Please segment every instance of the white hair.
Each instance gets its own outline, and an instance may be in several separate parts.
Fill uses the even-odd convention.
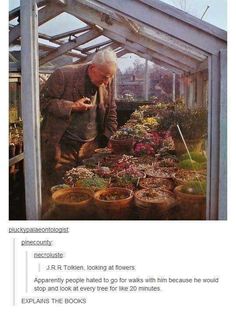
[[[104,49],[103,49],[97,52],[94,56],[92,60],[92,63],[96,65],[101,65],[113,63],[111,64],[117,64],[117,57],[115,52],[109,47]]]

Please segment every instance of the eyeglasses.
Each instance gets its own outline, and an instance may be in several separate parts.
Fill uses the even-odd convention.
[[[95,68],[97,73],[101,79],[102,80],[106,81],[112,79],[113,77],[113,75],[106,74],[97,68]]]

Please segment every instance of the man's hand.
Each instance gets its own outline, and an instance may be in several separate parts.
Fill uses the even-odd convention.
[[[72,106],[72,112],[75,112],[86,111],[94,107],[95,106],[91,104],[91,100],[89,98],[85,97],[84,97],[80,99],[75,102],[74,103]]]

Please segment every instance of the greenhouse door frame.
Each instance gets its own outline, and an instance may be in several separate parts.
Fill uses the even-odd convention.
[[[39,67],[38,36],[38,9],[36,0],[21,0],[20,5],[20,13],[21,19],[20,23],[21,29],[21,72],[22,76],[21,87],[21,92],[22,114],[24,126],[23,125],[24,149],[24,165],[25,187],[26,215],[26,220],[37,220],[41,218],[41,207],[42,203],[41,184],[41,170],[40,135],[40,118],[39,95]]]
[[[22,110],[24,125],[24,156],[26,203],[26,214],[27,220],[37,220],[41,218],[41,207],[42,203],[41,184],[41,165],[40,142],[40,118],[39,95],[39,66],[38,61],[39,57],[38,48],[38,9],[36,0],[21,0],[20,6],[21,14],[21,46],[22,51],[21,56],[22,78]],[[227,172],[226,156],[227,148],[227,130],[226,126],[227,100],[227,69],[226,65],[227,61],[227,55],[226,50],[222,50],[217,54],[211,55],[208,59],[208,79],[209,84],[208,97],[209,105],[208,128],[208,181],[207,204],[207,220],[227,219],[227,200],[226,196]]]
[[[207,208],[207,219],[214,220],[227,220],[227,49],[222,49],[215,55],[208,57],[208,80],[209,84],[208,93],[208,102],[209,106],[208,121],[208,169],[208,175]]]

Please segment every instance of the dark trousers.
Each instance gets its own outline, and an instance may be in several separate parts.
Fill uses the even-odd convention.
[[[82,164],[82,160],[91,157],[93,154],[95,149],[99,147],[96,140],[84,143],[78,142],[62,142],[57,145],[54,158],[47,159],[47,152],[42,148],[44,153],[42,159],[42,187],[43,209],[48,208],[49,201],[51,196],[50,188],[55,185],[63,184],[63,177],[66,171],[67,171]]]

